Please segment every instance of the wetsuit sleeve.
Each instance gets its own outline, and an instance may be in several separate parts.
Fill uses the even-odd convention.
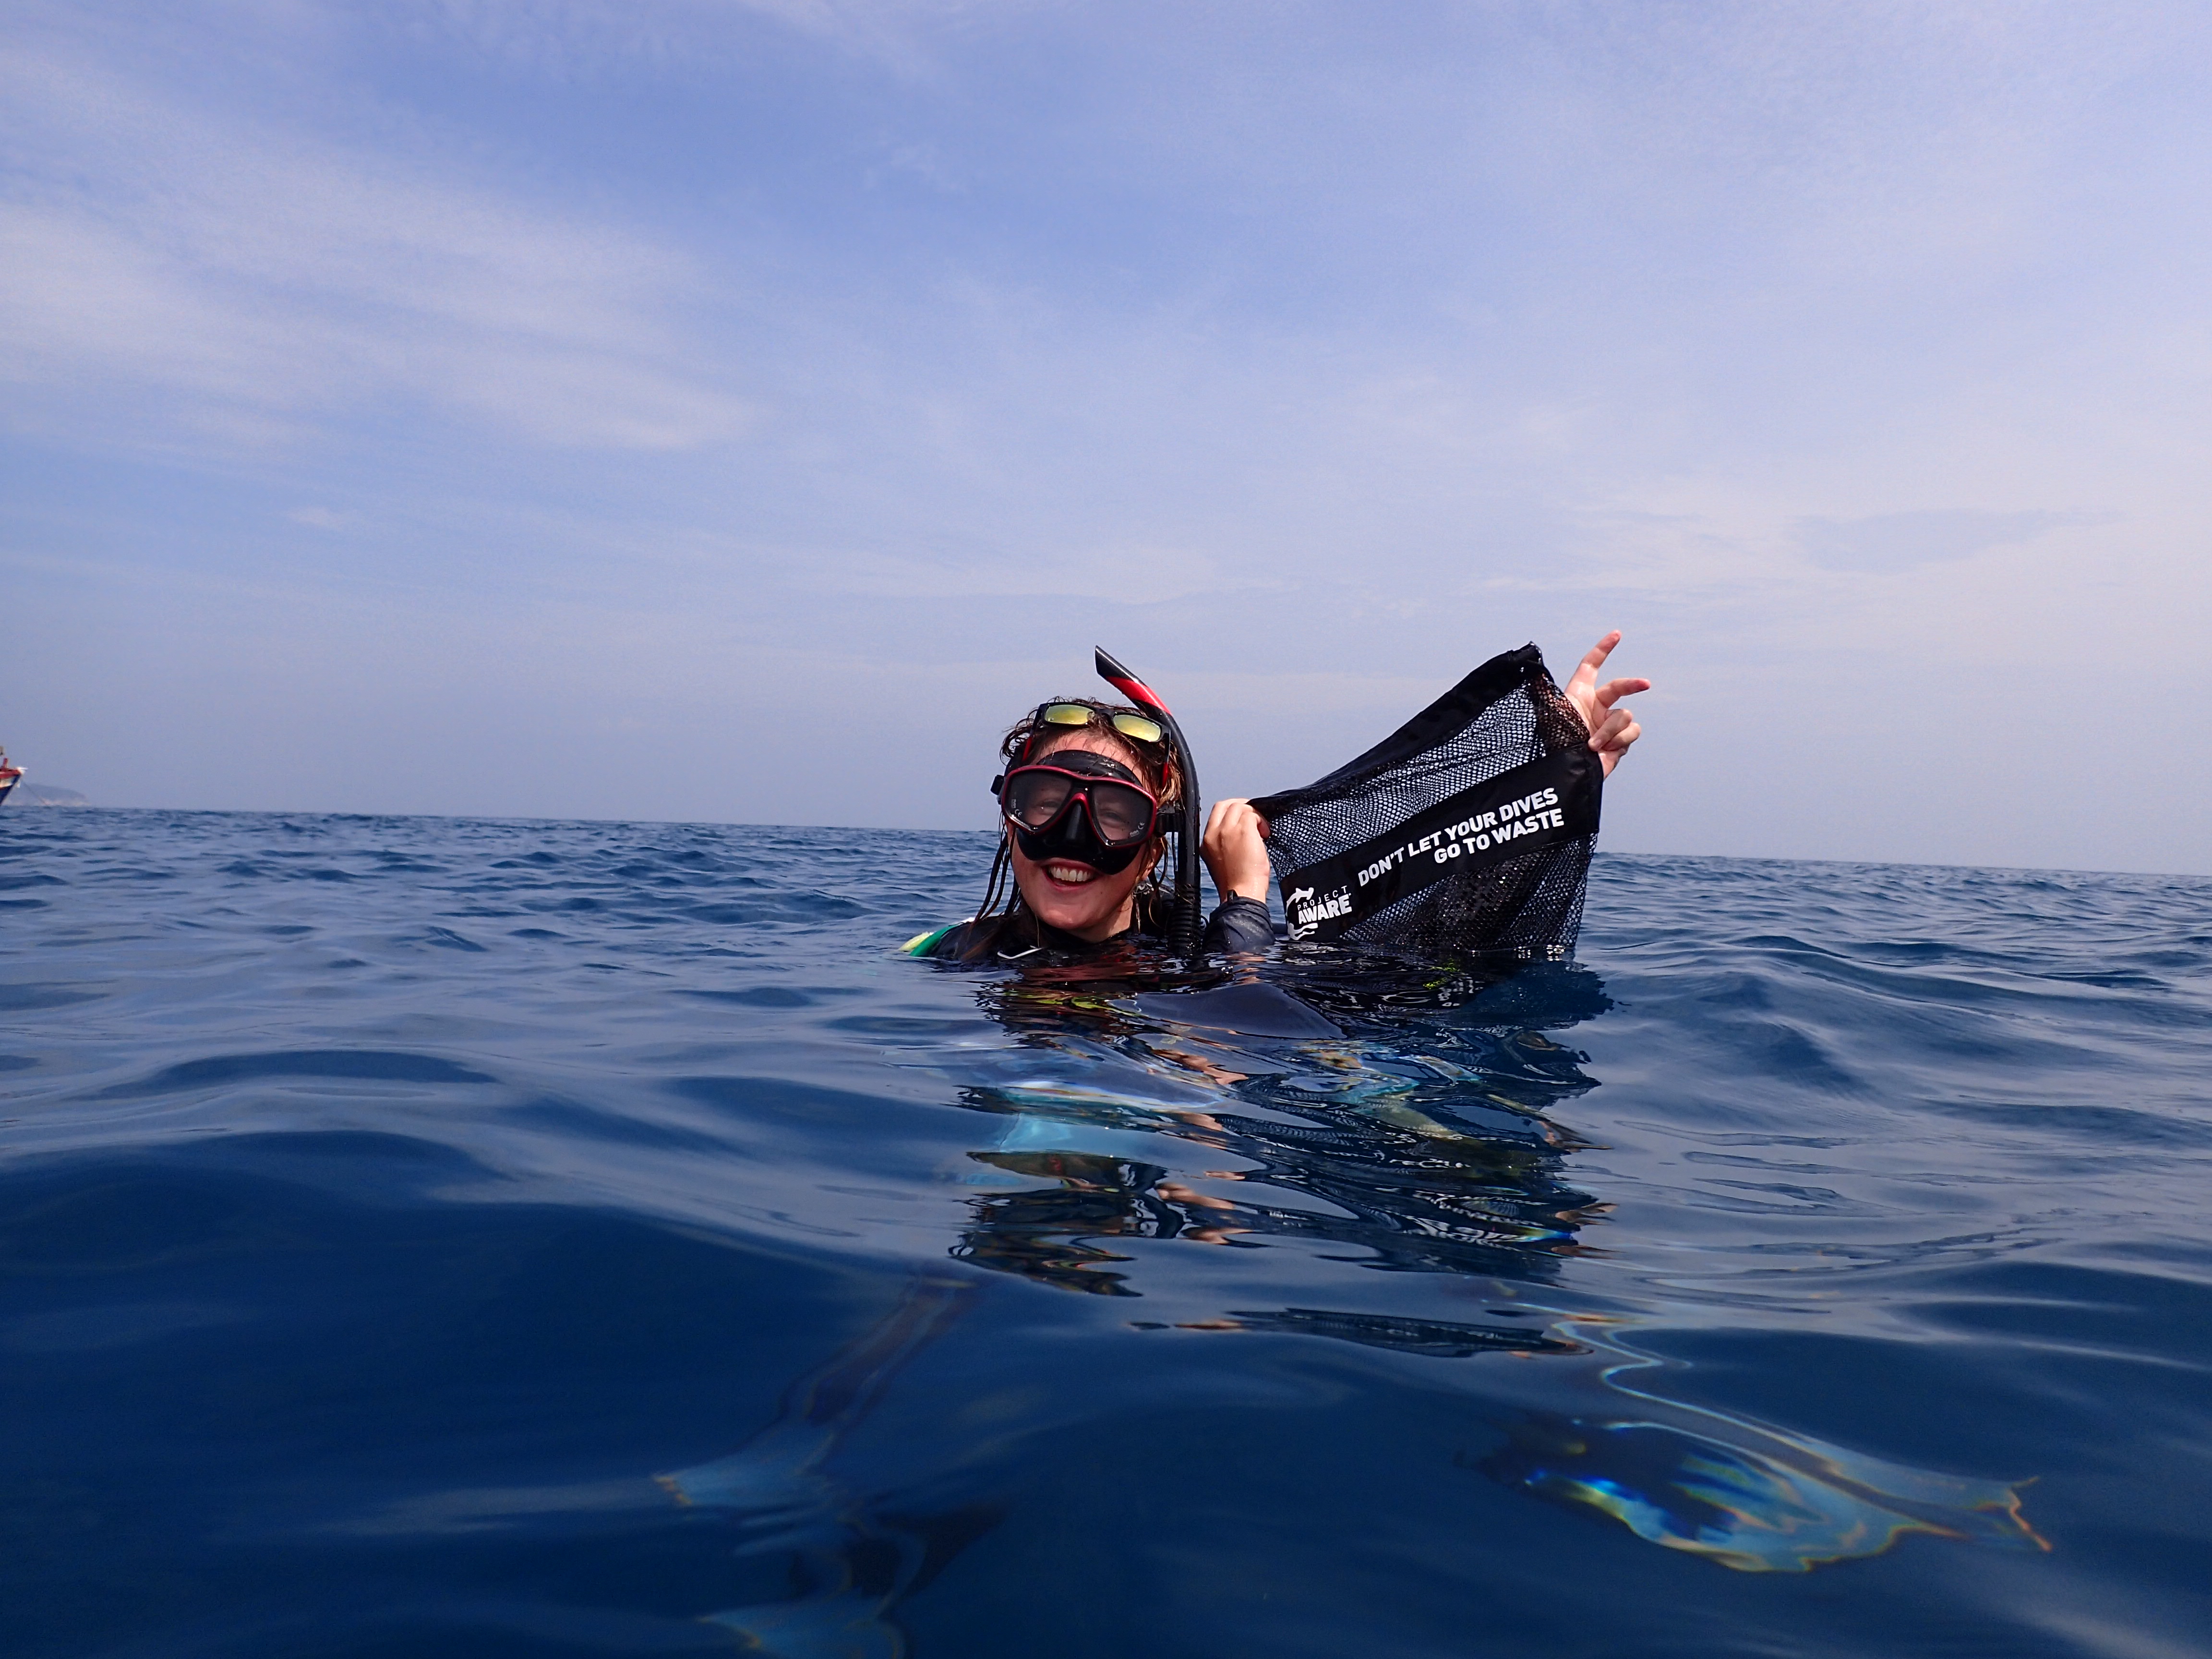
[[[919,957],[957,957],[968,942],[969,923],[962,922],[933,930],[916,936],[900,947],[900,954]]]
[[[1267,905],[1261,900],[1233,896],[1216,909],[1206,931],[1203,947],[1210,952],[1225,954],[1261,952],[1270,949],[1276,944],[1276,933]]]

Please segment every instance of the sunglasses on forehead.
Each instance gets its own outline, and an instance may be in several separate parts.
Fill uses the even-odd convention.
[[[1166,735],[1161,725],[1146,716],[1132,713],[1110,713],[1081,702],[1063,702],[1042,704],[1032,718],[1032,740],[1049,726],[1070,731],[1102,724],[1126,738],[1146,746],[1163,745]]]

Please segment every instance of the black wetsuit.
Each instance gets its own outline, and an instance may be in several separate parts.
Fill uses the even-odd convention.
[[[1098,942],[1087,941],[1049,926],[1023,908],[988,924],[997,934],[992,944],[971,957],[976,924],[969,921],[919,936],[902,948],[906,954],[940,960],[969,960],[984,963],[1093,957],[1130,944],[1167,945],[1166,917],[1145,915],[1141,906],[1138,921],[1127,930]],[[1215,911],[1205,932],[1202,948],[1212,954],[1239,954],[1264,951],[1273,946],[1278,938],[1266,902],[1255,899],[1232,896]]]

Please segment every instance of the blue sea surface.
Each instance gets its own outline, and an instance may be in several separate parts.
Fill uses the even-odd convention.
[[[804,1659],[946,1656],[2182,1656],[2212,1646],[2212,881],[2030,872],[1600,856],[1579,959],[1504,979],[1368,974],[1339,958],[1272,964],[1212,988],[960,970],[896,955],[900,942],[972,908],[990,845],[982,835],[342,817],[12,811],[0,823],[0,1650],[40,1656],[551,1656],[752,1651]]]

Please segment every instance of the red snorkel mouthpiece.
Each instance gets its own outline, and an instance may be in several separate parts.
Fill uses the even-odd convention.
[[[1096,672],[1133,703],[1158,716],[1176,752],[1182,777],[1183,801],[1177,828],[1176,899],[1172,946],[1187,958],[1195,960],[1200,952],[1201,933],[1198,855],[1200,829],[1198,781],[1188,746],[1172,714],[1158,694],[1102,647],[1095,647]]]

